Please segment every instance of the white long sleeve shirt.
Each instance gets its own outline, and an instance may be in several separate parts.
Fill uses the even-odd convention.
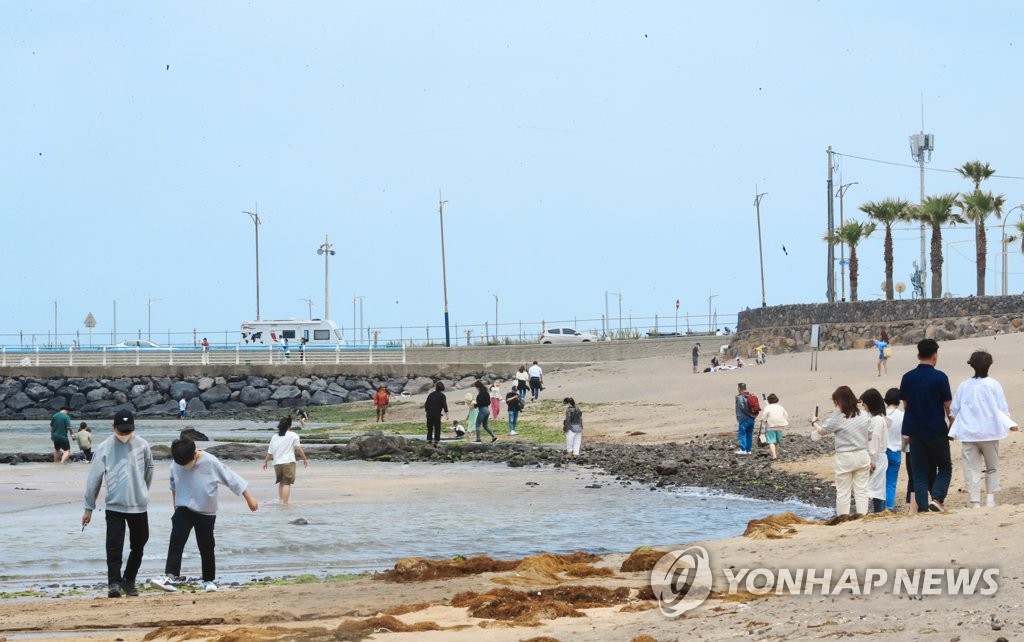
[[[953,396],[949,412],[955,419],[949,435],[959,441],[970,442],[999,440],[1007,437],[1009,428],[1017,424],[1010,417],[1007,402],[1001,385],[992,377],[978,378],[974,377],[961,383]]]

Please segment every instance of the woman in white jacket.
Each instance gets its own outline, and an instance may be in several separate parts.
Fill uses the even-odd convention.
[[[987,507],[995,506],[995,493],[1000,489],[998,467],[999,462],[998,447],[999,441],[1007,436],[1009,429],[1017,427],[1010,417],[1007,402],[1001,385],[987,374],[993,362],[992,356],[984,351],[974,351],[968,361],[975,373],[973,377],[961,383],[953,396],[950,408],[950,414],[954,420],[949,436],[962,442],[962,454],[965,479],[972,508],[980,508],[980,485],[982,472],[986,473]]]
[[[888,466],[886,451],[888,440],[888,431],[891,421],[887,415],[885,402],[881,394],[877,389],[870,388],[861,395],[860,400],[869,414],[871,423],[868,438],[868,451],[871,463],[868,484],[868,496],[871,501],[871,512],[883,512],[885,508],[886,490],[886,474]]]

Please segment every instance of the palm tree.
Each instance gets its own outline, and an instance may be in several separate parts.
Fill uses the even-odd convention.
[[[963,178],[967,178],[973,182],[975,191],[980,190],[981,182],[994,175],[996,170],[990,167],[989,163],[983,163],[979,160],[963,163],[965,164],[955,169]]]
[[[994,195],[990,192],[983,192],[976,189],[973,193],[963,198],[960,203],[962,210],[963,218],[975,224],[976,246],[976,256],[977,296],[985,296],[985,276],[987,265],[986,257],[987,253],[987,242],[985,226],[985,222],[989,215],[994,214],[997,219],[1001,216],[1005,200],[1004,195]]]
[[[866,223],[848,219],[841,227],[824,235],[823,240],[832,245],[843,243],[850,247],[849,271],[850,301],[857,302],[858,270],[858,260],[856,251],[857,245],[875,231],[876,223]]]
[[[885,270],[885,295],[887,300],[893,300],[893,245],[891,228],[894,223],[911,219],[909,201],[896,198],[887,198],[879,202],[872,201],[862,204],[859,209],[871,218],[885,226],[884,254]]]
[[[940,298],[942,294],[942,270],[944,259],[942,252],[942,226],[965,222],[961,216],[953,211],[953,207],[958,203],[958,193],[948,193],[937,196],[927,196],[922,204],[914,209],[915,218],[920,221],[931,226],[931,249],[930,253],[932,278],[931,287],[931,298]]]

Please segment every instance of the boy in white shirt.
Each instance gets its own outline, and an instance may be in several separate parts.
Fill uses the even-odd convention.
[[[194,528],[201,559],[203,584],[206,591],[217,591],[217,586],[214,581],[216,576],[214,529],[217,509],[217,486],[222,484],[243,497],[251,511],[258,510],[258,502],[248,491],[246,481],[231,470],[212,454],[197,450],[193,441],[187,438],[173,440],[171,447],[173,460],[170,472],[170,487],[175,508],[172,518],[172,528],[165,567],[165,576],[150,579],[151,585],[165,591],[177,591],[173,581],[180,575],[182,553],[190,533]]]

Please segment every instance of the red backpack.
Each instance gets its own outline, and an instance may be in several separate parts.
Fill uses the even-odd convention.
[[[758,397],[750,392],[745,392],[746,399],[748,404],[749,412],[752,416],[756,416],[760,413],[761,409]]]

